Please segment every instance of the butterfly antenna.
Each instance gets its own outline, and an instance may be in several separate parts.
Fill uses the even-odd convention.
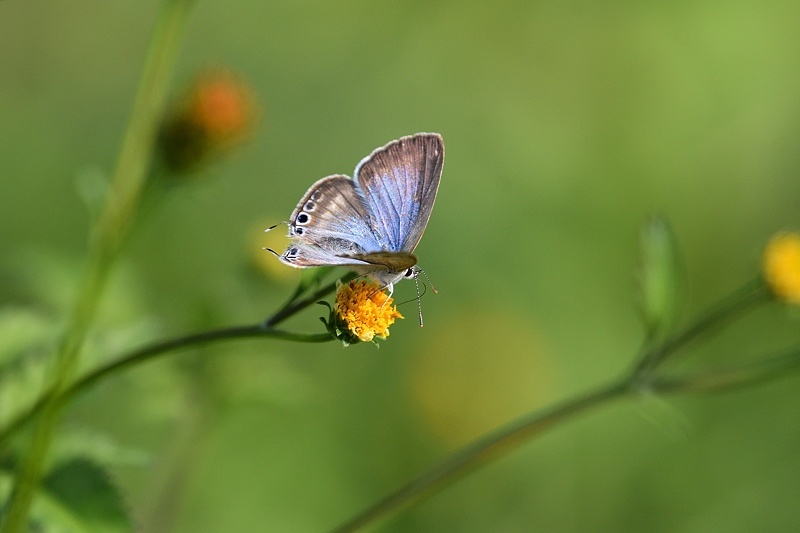
[[[272,249],[267,247],[262,247],[262,250],[265,250],[270,252],[278,258],[282,256]],[[285,222],[281,222],[283,223],[276,224],[269,227],[264,230],[265,233],[269,232]]]
[[[438,290],[435,287],[426,273],[423,269],[419,268],[417,274],[422,273],[433,291],[436,294],[438,294]],[[416,275],[415,278],[416,280]]]
[[[421,296],[419,285],[419,272],[425,272],[420,269],[415,272],[414,279],[417,296],[419,319],[420,328],[424,326],[423,315],[421,307]]]

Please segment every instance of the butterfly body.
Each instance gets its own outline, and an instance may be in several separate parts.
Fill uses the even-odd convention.
[[[391,290],[395,282],[413,275],[417,259],[413,252],[420,240],[427,224],[437,193],[443,165],[444,147],[441,136],[434,133],[420,133],[401,138],[375,150],[357,165],[353,178],[342,175],[332,175],[318,181],[311,186],[297,205],[288,222],[291,242],[285,252],[279,256],[283,263],[296,267],[339,265],[367,275]]]

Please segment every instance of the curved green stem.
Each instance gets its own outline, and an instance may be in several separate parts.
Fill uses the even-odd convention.
[[[155,342],[135,350],[92,371],[58,392],[53,388],[47,389],[28,410],[20,414],[0,431],[0,443],[5,442],[7,438],[40,414],[57,395],[58,403],[62,404],[106,377],[164,354],[196,346],[232,339],[245,338],[268,337],[298,342],[319,343],[335,340],[329,333],[309,334],[296,333],[275,329],[274,326],[312,305],[318,300],[335,290],[337,282],[333,281],[319,288],[306,298],[297,299],[303,292],[296,292],[292,298],[271,316],[261,323],[241,326],[236,326],[186,335],[181,337]],[[349,273],[344,279],[354,275]]]
[[[58,393],[58,403],[65,403],[81,392],[86,390],[104,378],[162,355],[197,346],[209,344],[225,340],[267,337],[309,343],[319,343],[334,340],[329,333],[305,334],[290,332],[264,327],[261,323],[252,325],[240,326],[202,332],[164,341],[159,341],[135,350],[124,356],[92,371],[73,382]],[[44,392],[32,406],[9,423],[0,433],[0,442],[4,441],[12,434],[42,413],[48,403],[54,400],[55,389],[51,388]]]

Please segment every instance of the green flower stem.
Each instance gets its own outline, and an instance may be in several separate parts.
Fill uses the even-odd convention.
[[[657,377],[651,381],[651,390],[663,393],[709,393],[741,388],[761,383],[800,370],[800,346],[795,348],[755,361],[724,369],[678,377]]]
[[[60,418],[62,402],[58,399],[68,385],[75,371],[87,332],[96,313],[102,293],[112,266],[125,240],[135,215],[153,153],[153,147],[158,121],[164,106],[169,78],[173,68],[191,0],[165,0],[154,32],[126,134],[122,146],[106,202],[91,239],[88,271],[69,322],[65,336],[56,355],[52,380],[51,393],[42,406],[42,415],[34,432],[28,453],[16,478],[9,505],[0,529],[0,533],[25,532],[28,511],[41,476],[44,462]]]
[[[732,293],[718,303],[686,327],[665,339],[653,345],[646,347],[635,368],[633,374],[640,377],[647,377],[669,356],[675,353],[686,344],[715,327],[720,326],[745,311],[752,308],[756,304],[766,302],[770,295],[761,278],[756,278]]]
[[[283,306],[283,308],[264,321],[263,326],[267,328],[274,326],[308,306],[315,303],[331,292],[336,288],[336,281],[330,284],[322,287],[305,298],[297,299],[302,294],[302,290],[295,293],[291,299]],[[343,283],[347,283],[358,275],[351,272],[339,279]]]
[[[568,418],[622,397],[641,394],[643,382],[647,384],[647,391],[670,393],[710,391],[749,385],[780,375],[786,371],[800,369],[800,348],[789,352],[740,367],[681,378],[663,378],[654,374],[660,364],[686,344],[712,329],[722,325],[767,299],[769,294],[760,279],[756,279],[730,294],[685,328],[653,345],[644,348],[634,371],[591,392],[551,407],[535,411],[475,441],[430,470],[373,504],[331,531],[338,533],[345,533],[355,531],[404,506],[428,496],[493,459],[505,455],[550,427],[564,421]]]
[[[587,410],[623,396],[630,390],[628,381],[619,381],[554,406],[535,411],[475,441],[419,477],[390,494],[332,530],[332,533],[346,533],[355,531],[369,524],[392,511],[409,504],[453,482],[477,468],[496,458],[507,454],[551,427]]]

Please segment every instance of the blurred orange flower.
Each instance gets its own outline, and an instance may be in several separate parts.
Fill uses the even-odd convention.
[[[159,139],[159,144],[163,158],[170,170],[178,172],[190,170],[207,161],[209,157],[221,154],[244,140],[253,132],[257,114],[253,96],[248,84],[229,71],[217,70],[204,73],[197,78],[186,97],[177,102],[162,126]]]

